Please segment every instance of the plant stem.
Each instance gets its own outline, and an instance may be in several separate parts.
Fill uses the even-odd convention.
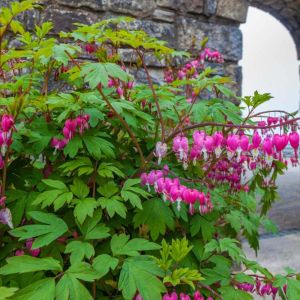
[[[141,166],[144,167],[145,165],[145,159],[143,153],[139,144],[134,133],[133,132],[130,128],[126,121],[123,118],[114,108],[111,104],[110,102],[103,92],[101,85],[99,85],[98,84],[97,89],[105,102],[106,102],[107,105],[113,112],[123,125],[127,131],[137,149],[137,150],[139,153],[141,161]]]
[[[223,300],[222,296],[220,295],[216,292],[209,286],[201,283],[200,281],[197,285],[202,288],[209,290],[213,295],[221,300]]]
[[[148,69],[144,60],[144,58],[142,54],[141,54],[139,50],[137,50],[137,52],[142,62],[147,78],[150,88],[152,92],[153,97],[156,105],[157,111],[159,118],[161,126],[162,133],[161,136],[161,141],[164,142],[165,140],[165,128],[163,119],[159,103],[157,95],[154,88],[153,82]]]

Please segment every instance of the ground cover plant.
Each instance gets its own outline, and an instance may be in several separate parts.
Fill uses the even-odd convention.
[[[218,76],[208,64],[223,64],[222,54],[206,47],[206,40],[191,54],[170,49],[166,44],[140,31],[127,30],[129,18],[110,19],[91,25],[78,24],[74,31],[61,33],[58,39],[51,34],[52,23],[37,24],[33,33],[26,30],[19,17],[25,10],[40,9],[33,1],[22,1],[0,10],[0,98],[1,120],[0,143],[1,147],[0,166],[1,172],[0,223],[0,299],[26,300],[30,299],[59,300],[119,299],[154,300],[253,299],[253,294],[291,300],[300,298],[300,284],[297,271],[290,268],[283,274],[272,274],[267,268],[247,259],[241,246],[241,240],[246,239],[254,250],[259,251],[259,228],[275,232],[276,227],[266,216],[277,195],[276,178],[286,170],[288,162],[282,151],[289,146],[294,152],[289,163],[298,165],[299,119],[295,114],[282,111],[256,113],[254,109],[271,98],[269,94],[255,93],[250,97],[238,98],[230,88],[231,78]],[[146,60],[151,56],[165,65],[164,78],[161,83],[154,82]],[[123,60],[120,49],[131,51],[130,62]],[[144,73],[145,83],[134,78],[138,71]]]

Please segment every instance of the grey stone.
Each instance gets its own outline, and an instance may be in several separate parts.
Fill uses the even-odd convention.
[[[248,6],[248,2],[245,0],[219,0],[218,3],[216,15],[222,17],[243,23],[246,21]]]
[[[157,5],[163,7],[169,8],[170,9],[174,9],[174,10],[178,9],[178,5],[179,1],[177,0],[156,0]]]
[[[200,14],[203,12],[203,0],[157,0],[156,2],[158,6],[159,6],[175,10],[183,12],[193,13]]]
[[[118,52],[121,58],[124,63],[129,64],[136,63],[138,59],[138,56],[134,50],[130,49],[119,49]],[[144,57],[146,65],[152,67],[162,68],[162,67],[166,66],[166,64],[165,60],[159,60],[153,55],[149,53],[146,53]]]
[[[206,37],[210,38],[209,39],[207,46],[215,49],[219,51],[223,54],[225,59],[232,61],[239,61],[242,57],[242,35],[240,30],[238,26],[228,25],[223,25],[208,23],[190,18],[179,17],[177,21],[177,26],[178,47],[181,49],[189,49],[195,44],[196,49],[200,47],[200,42]]]
[[[139,20],[137,19],[132,22],[125,24],[124,28],[125,27],[130,30],[143,30],[151,36],[155,37],[162,40],[166,41],[170,47],[175,47],[176,45],[176,34],[174,24],[163,23],[159,23],[154,21],[148,20]]]
[[[96,11],[103,11],[107,9],[108,7],[108,0],[65,0],[57,0],[57,3],[66,6],[76,8],[87,8],[92,9]]]
[[[153,12],[156,6],[156,4],[154,0],[109,0],[109,8],[111,11],[129,15],[136,16],[142,18],[148,16],[150,16]]]
[[[99,20],[99,18],[96,14],[82,10],[74,10],[60,9],[51,7],[47,7],[44,11],[42,17],[42,22],[48,21],[52,21],[54,26],[52,32],[57,34],[61,31],[67,32],[73,30],[76,26],[73,24],[76,23],[91,24]]]
[[[206,16],[210,16],[215,14],[216,13],[217,5],[217,0],[205,0],[204,7],[204,13]]]
[[[174,22],[175,13],[172,11],[165,10],[161,9],[155,9],[154,13],[153,14],[153,19],[171,23]]]

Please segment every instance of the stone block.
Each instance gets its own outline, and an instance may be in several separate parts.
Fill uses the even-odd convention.
[[[242,23],[244,23],[246,20],[248,8],[248,2],[245,0],[219,0],[218,2],[216,14],[218,16],[232,20]]]
[[[177,28],[178,48],[184,50],[189,50],[194,44],[196,49],[200,47],[200,42],[206,37],[210,38],[209,39],[207,46],[215,49],[221,52],[226,60],[235,61],[239,61],[242,57],[242,34],[238,26],[230,25],[224,25],[209,23],[190,18],[179,17],[177,20]]]
[[[87,8],[91,9],[95,11],[103,11],[107,9],[108,7],[108,1],[110,0],[57,0],[57,2],[58,4],[74,8]]]
[[[109,9],[114,12],[130,15],[141,18],[152,15],[153,12],[156,6],[156,4],[154,0],[108,0],[109,2]]]
[[[132,22],[128,23],[125,24],[124,27],[130,30],[143,30],[151,36],[155,37],[162,40],[166,41],[170,47],[175,47],[176,45],[176,35],[175,28],[174,24],[164,23],[160,23],[150,20],[139,20],[137,19]]]
[[[193,13],[200,14],[203,12],[203,0],[156,0],[157,5],[163,7],[183,12]]]
[[[165,22],[170,22],[170,23],[174,22],[175,14],[173,11],[166,10],[160,9],[155,9],[152,18],[155,20],[159,20]]]
[[[67,32],[72,30],[77,27],[73,24],[76,23],[91,24],[99,21],[99,15],[86,11],[80,9],[74,10],[70,10],[62,8],[54,7],[46,7],[43,12],[42,19],[43,22],[48,21],[52,21],[54,26],[52,32],[57,35],[61,31]]]
[[[215,14],[216,13],[217,5],[217,0],[205,0],[204,7],[204,14],[207,16],[211,16]]]

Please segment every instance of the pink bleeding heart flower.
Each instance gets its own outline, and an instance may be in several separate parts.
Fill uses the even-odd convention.
[[[12,230],[13,228],[12,217],[11,212],[8,207],[5,208],[1,209],[0,212],[0,223],[8,225]]]
[[[213,137],[209,136],[206,136],[204,141],[204,145],[207,152],[212,152],[214,149],[214,141]]]
[[[4,114],[2,117],[1,122],[1,126],[3,131],[5,132],[9,132],[12,128],[14,125],[14,118],[13,116]]]
[[[239,136],[234,134],[232,134],[227,137],[227,153],[228,159],[232,159],[239,146]]]
[[[252,145],[254,149],[255,147],[255,149],[259,147],[262,139],[258,132],[256,131],[255,131],[253,136],[252,139]]]
[[[239,145],[242,151],[248,151],[249,145],[249,140],[248,136],[244,135],[243,134],[240,138],[240,142]]]
[[[182,293],[180,293],[180,300],[190,300],[190,299],[189,295]]]
[[[25,253],[23,250],[19,249],[15,251],[15,256],[23,256]]]
[[[287,145],[289,140],[289,137],[285,134],[281,135],[277,134],[275,134],[272,141],[274,146],[275,146],[277,152],[281,152]]]
[[[135,300],[143,300],[142,296],[139,294],[138,293],[135,297]]]
[[[167,144],[159,141],[159,142],[156,143],[156,146],[154,154],[157,158],[158,156],[158,164],[160,164],[163,157],[164,158],[166,156],[167,152]]]
[[[178,135],[174,138],[173,143],[173,148],[172,146],[173,151],[179,155],[179,159],[182,160],[187,160],[188,150],[189,146],[188,143],[188,139],[183,135]]]
[[[178,300],[178,296],[176,292],[172,292],[171,294],[166,294],[163,296],[163,300]]]
[[[289,140],[290,144],[293,149],[297,150],[299,146],[299,133],[295,131],[289,134]]]
[[[213,136],[213,137],[215,152],[217,158],[220,157],[222,150],[221,148],[223,140],[224,140],[223,134],[220,132],[215,132]]]
[[[194,294],[193,298],[194,296],[193,300],[205,300],[201,293],[199,293],[201,292],[197,290]]]
[[[117,87],[116,91],[119,96],[119,97],[123,98],[124,93],[122,88],[121,87]]]

